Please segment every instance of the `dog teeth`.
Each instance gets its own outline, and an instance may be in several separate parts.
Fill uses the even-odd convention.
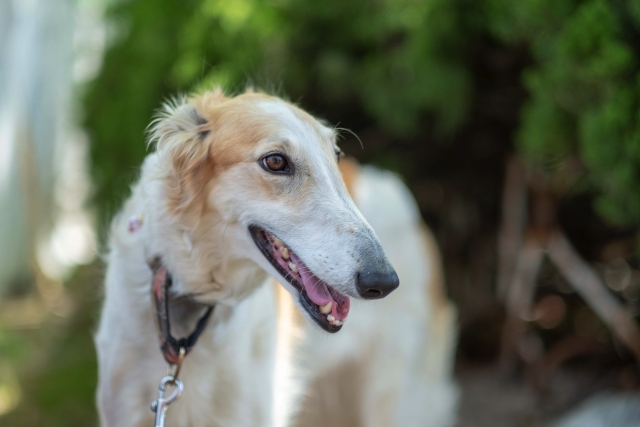
[[[283,246],[284,247],[280,247],[279,250],[284,260],[289,260],[289,250],[287,247]]]
[[[340,326],[344,324],[344,320],[342,321],[335,319],[336,318],[332,315],[330,313],[327,317],[328,322],[332,325],[335,326]]]
[[[281,247],[283,247],[285,243],[278,238],[274,236],[273,237],[273,242],[276,246]]]
[[[295,263],[291,262],[289,262],[288,265],[290,269],[291,270],[295,273],[298,273],[298,269]]]
[[[332,301],[331,301],[326,304],[321,306],[320,307],[320,312],[323,314],[327,314],[331,313],[332,309]]]

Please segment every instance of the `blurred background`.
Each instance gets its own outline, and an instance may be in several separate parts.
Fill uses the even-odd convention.
[[[460,427],[540,425],[604,394],[633,400],[640,389],[640,234],[640,1],[634,0],[131,0],[0,0],[0,426],[68,427],[97,425],[94,397],[96,366],[92,338],[99,312],[106,226],[125,198],[146,151],[145,129],[157,107],[169,96],[222,85],[233,93],[249,84],[287,98],[330,123],[353,130],[363,142],[347,134],[340,145],[351,157],[398,172],[412,191],[443,252],[449,295],[458,306],[460,331],[455,374],[462,387]]]

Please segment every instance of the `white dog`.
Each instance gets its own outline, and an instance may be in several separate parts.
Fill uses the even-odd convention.
[[[458,390],[452,379],[456,335],[456,309],[446,298],[441,260],[435,239],[422,221],[417,207],[409,191],[395,175],[369,167],[359,167],[355,162],[343,159],[340,164],[346,184],[358,207],[378,235],[403,284],[396,292],[378,303],[355,304],[348,324],[340,334],[329,336],[311,328],[291,306],[290,299],[279,296],[280,316],[280,331],[288,334],[280,341],[276,400],[276,412],[297,427],[452,427],[456,420]],[[294,390],[298,395],[291,395],[287,390]],[[292,358],[296,364],[292,367],[289,362]]]
[[[166,370],[155,327],[151,286],[163,282],[168,287],[174,336],[186,336],[205,305],[216,306],[194,349],[186,356],[180,376],[186,387],[181,399],[170,408],[167,425],[171,427],[202,426],[269,426],[272,422],[272,371],[275,340],[275,300],[270,286],[263,286],[267,272],[282,282],[304,314],[327,332],[339,332],[349,313],[350,297],[366,299],[383,298],[398,287],[398,279],[373,231],[350,198],[338,168],[336,133],[303,111],[279,99],[253,92],[230,98],[218,90],[167,106],[163,115],[152,125],[152,140],[158,149],[146,158],[139,179],[121,213],[113,220],[106,278],[106,298],[96,342],[99,359],[98,405],[103,426],[150,426],[154,417],[148,406],[156,398],[158,383]],[[164,351],[165,359],[170,360],[177,355]]]

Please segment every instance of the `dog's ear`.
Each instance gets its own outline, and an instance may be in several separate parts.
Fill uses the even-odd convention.
[[[167,179],[167,190],[168,206],[170,210],[178,214],[194,213],[197,217],[206,207],[206,192],[207,184],[213,175],[213,161],[210,157],[210,144],[207,140],[213,125],[207,121],[199,111],[210,106],[225,98],[219,91],[214,91],[188,101],[184,98],[179,98],[165,104],[154,121],[150,126],[150,143],[155,145]]]
[[[174,170],[178,174],[186,172],[196,167],[205,160],[208,154],[208,145],[203,143],[210,131],[207,126],[208,122],[202,116],[194,104],[188,103],[186,99],[182,97],[166,102],[150,126],[150,143],[155,144],[157,151],[161,158],[171,163]]]

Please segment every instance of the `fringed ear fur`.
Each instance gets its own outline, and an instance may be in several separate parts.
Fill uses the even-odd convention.
[[[211,131],[210,123],[202,116],[200,112],[224,99],[224,95],[221,90],[215,90],[189,100],[184,97],[177,98],[164,104],[149,129],[150,136],[149,143],[156,145],[156,149],[161,159],[167,166],[166,170],[168,174],[167,189],[168,204],[169,209],[177,213],[184,213],[198,206],[204,210],[206,198],[201,198],[213,173],[213,163],[209,157],[209,145],[205,140]],[[194,203],[200,198],[203,203]]]
[[[203,141],[210,131],[204,126],[208,123],[200,114],[194,105],[187,102],[186,98],[181,97],[165,103],[155,119],[150,126],[150,144],[155,144],[157,151],[162,158],[170,159],[176,172],[179,173],[187,171],[195,167],[207,157],[208,147]]]

